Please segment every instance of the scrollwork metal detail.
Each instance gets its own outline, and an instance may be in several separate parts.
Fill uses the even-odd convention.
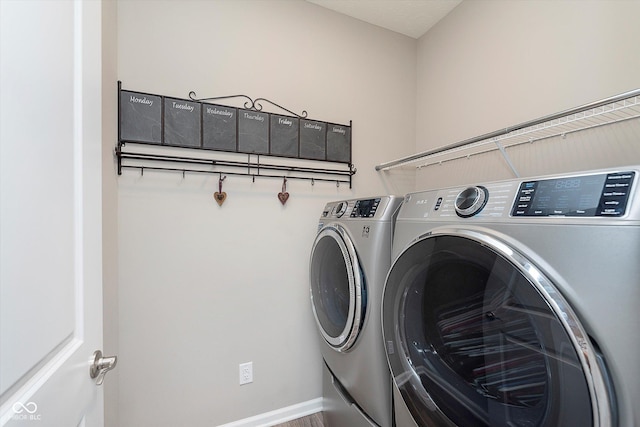
[[[303,119],[307,118],[308,114],[304,109],[300,115],[274,102],[265,98],[256,98],[255,100],[246,95],[233,95],[217,97],[201,98],[197,98],[195,91],[189,92],[189,97],[192,101],[201,102],[206,102],[237,98],[243,98],[249,100],[244,103],[244,108],[255,111],[261,112],[263,109],[261,102],[266,102],[290,114]]]

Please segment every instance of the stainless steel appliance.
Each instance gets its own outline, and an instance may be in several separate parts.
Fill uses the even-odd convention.
[[[383,345],[381,326],[381,303],[384,281],[391,262],[391,247],[394,220],[403,198],[393,196],[383,196],[370,198],[327,203],[321,214],[317,235],[312,247],[310,263],[310,290],[313,311],[318,327],[324,366],[324,378],[323,389],[325,423],[327,427],[392,426],[391,380]]]
[[[638,194],[639,166],[625,168],[522,179],[412,193],[406,196],[397,220],[393,248],[393,263],[386,282],[383,300],[383,332],[389,365],[393,375],[396,424],[400,427],[431,426],[532,426],[631,427],[640,425],[640,332],[640,198]]]

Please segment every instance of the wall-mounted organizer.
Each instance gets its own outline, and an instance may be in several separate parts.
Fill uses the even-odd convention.
[[[375,167],[376,171],[386,171],[405,166],[413,166],[418,169],[453,161],[492,151],[500,150],[504,159],[515,176],[519,178],[519,174],[511,161],[507,152],[508,148],[556,137],[564,137],[568,134],[640,118],[640,88],[604,99],[540,118],[431,150],[404,157],[399,159],[380,164]]]
[[[143,170],[174,171],[185,173],[207,173],[249,176],[253,178],[281,178],[331,182],[352,184],[352,177],[356,172],[352,159],[352,126],[308,119],[306,110],[298,114],[264,98],[253,99],[245,95],[237,95],[199,99],[193,91],[184,99],[122,89],[122,83],[118,81],[118,143],[115,151],[119,175],[125,167]],[[242,107],[222,105],[213,102],[233,99],[245,101]],[[263,111],[263,102],[279,109],[279,114]],[[310,162],[321,162],[322,167],[310,166]],[[129,145],[146,148],[142,149],[130,149]],[[271,160],[264,163],[265,156]]]

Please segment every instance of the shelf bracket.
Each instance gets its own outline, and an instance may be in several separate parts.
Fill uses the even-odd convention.
[[[494,138],[495,145],[497,146],[507,164],[516,178],[519,178],[520,176],[518,172],[512,162],[505,149],[501,143],[499,142],[498,138]]]

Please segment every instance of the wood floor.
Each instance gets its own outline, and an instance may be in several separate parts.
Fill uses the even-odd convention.
[[[285,423],[273,427],[323,427],[322,411],[309,416],[290,421]]]

